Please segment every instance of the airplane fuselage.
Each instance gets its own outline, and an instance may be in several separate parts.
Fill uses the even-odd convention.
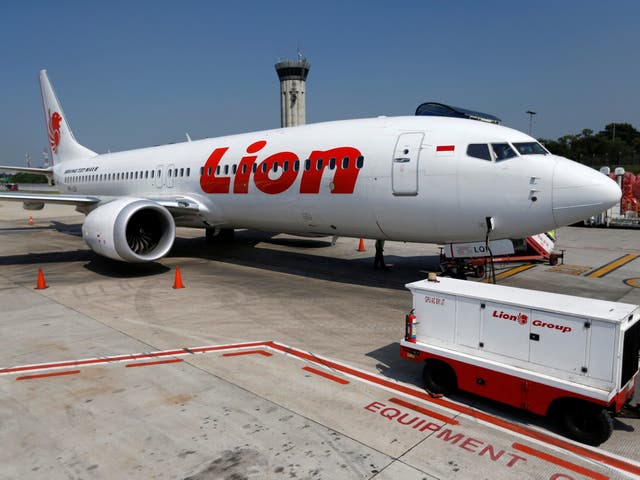
[[[470,120],[422,117],[394,117],[333,122],[236,135],[96,156],[92,158],[65,162],[55,167],[55,180],[63,192],[112,198],[126,196],[149,198],[184,196],[195,200],[206,207],[196,214],[175,217],[176,225],[199,227],[244,228],[277,231],[303,235],[332,235],[390,239],[417,242],[460,242],[484,239],[487,227],[485,217],[493,217],[496,225],[491,238],[513,238],[536,232],[546,231],[558,226],[553,211],[553,174],[558,162],[570,162],[551,155],[521,155],[502,161],[493,161],[467,156],[468,145],[512,142],[536,142],[531,137],[511,129]]]

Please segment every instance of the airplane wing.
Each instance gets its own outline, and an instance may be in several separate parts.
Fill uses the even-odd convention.
[[[107,202],[114,198],[102,198],[98,196],[65,194],[50,194],[12,192],[8,193],[0,193],[0,201],[12,201],[36,204],[55,204],[79,206],[89,206],[97,204],[101,202]],[[208,210],[201,202],[193,198],[184,196],[158,197],[153,197],[143,196],[148,200],[159,204],[167,208],[174,217],[189,215]]]
[[[0,171],[5,171],[27,173],[37,174],[44,175],[50,178],[53,176],[53,168],[43,168],[27,167],[5,166],[0,166]]]
[[[0,200],[33,203],[47,203],[67,205],[84,206],[90,205],[98,203],[101,199],[95,196],[79,195],[53,194],[46,194],[11,192],[13,193],[0,193]]]

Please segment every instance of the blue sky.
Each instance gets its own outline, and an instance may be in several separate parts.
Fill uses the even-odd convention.
[[[78,141],[100,153],[184,140],[184,132],[189,132],[193,139],[279,127],[278,81],[273,65],[281,58],[295,58],[297,44],[312,64],[307,84],[307,122],[386,115],[411,115],[420,102],[432,100],[492,113],[502,118],[505,125],[528,132],[527,110],[536,110],[534,136],[552,138],[590,128],[597,131],[612,122],[628,122],[640,129],[640,3],[636,0],[603,2],[587,1],[385,1],[171,2],[78,2],[58,1],[5,2],[0,13],[0,164],[23,165],[26,152],[39,164],[47,143],[36,74],[46,67]]]

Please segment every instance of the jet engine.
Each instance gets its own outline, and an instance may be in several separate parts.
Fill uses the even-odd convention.
[[[127,197],[118,199],[98,207],[88,214],[82,228],[82,234],[85,241],[91,249],[100,255],[116,260],[128,262],[147,262],[156,260],[167,254],[172,247],[175,237],[175,224],[172,216],[166,208],[152,201],[144,199]]]

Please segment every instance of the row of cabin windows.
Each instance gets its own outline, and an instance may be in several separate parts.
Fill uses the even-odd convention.
[[[326,165],[323,159],[317,159],[313,165],[310,159],[304,160],[304,170],[309,171],[313,168],[318,171],[322,170],[327,165],[331,171],[336,168],[337,162],[336,158],[330,158]],[[287,161],[283,161],[281,165],[277,160],[273,165],[273,172],[277,172],[280,167],[286,173],[290,168],[297,173],[300,169],[300,160],[296,160],[292,162]],[[224,174],[228,176],[230,171],[235,175],[238,170],[238,166],[235,164],[231,165],[217,166],[215,172],[216,175]],[[344,157],[341,161],[342,169],[348,169],[351,161],[350,157]],[[361,169],[364,163],[364,158],[360,156],[355,159],[355,164],[356,168]],[[248,165],[244,163],[240,169],[242,174],[246,174]],[[267,172],[267,164],[262,162],[261,167],[262,174]],[[252,166],[252,173],[256,173],[259,166],[255,163]],[[206,173],[210,177],[213,172],[212,167],[208,167]],[[205,167],[201,167],[200,172],[201,176],[205,174]]]
[[[162,169],[150,170],[130,172],[119,172],[99,174],[83,175],[73,175],[65,176],[65,184],[78,183],[148,179],[161,178],[162,174]],[[324,159],[317,159],[313,165],[310,159],[304,160],[304,170],[309,171],[313,168],[318,171],[322,170],[326,165],[331,171],[336,168],[338,160],[335,158],[330,158],[325,166]],[[288,171],[290,167],[297,173],[300,169],[301,164],[300,160],[296,160],[291,163],[288,161],[284,161],[281,166],[277,161],[273,165],[273,171],[277,172],[280,167],[284,172]],[[190,177],[190,168],[176,168],[167,170],[167,177]],[[235,175],[238,169],[237,164],[232,165],[216,166],[216,176],[224,172],[224,175],[228,175],[230,170]],[[342,169],[348,169],[351,161],[350,157],[344,157],[341,161]],[[355,160],[355,164],[356,168],[361,169],[364,164],[364,157],[358,156]],[[261,170],[265,174],[267,170],[267,164],[262,162]],[[243,164],[241,170],[243,174],[247,174],[247,164]],[[252,172],[256,173],[258,166],[255,162],[252,167]],[[212,175],[212,167],[207,167],[207,175]],[[200,176],[204,175],[204,167],[200,167]]]
[[[65,176],[65,183],[77,183],[98,182],[111,181],[134,180],[153,179],[162,177],[162,169],[150,170],[130,172],[120,172],[86,175],[73,175]],[[167,170],[167,176],[176,178],[181,177],[190,177],[190,168],[176,168]]]

